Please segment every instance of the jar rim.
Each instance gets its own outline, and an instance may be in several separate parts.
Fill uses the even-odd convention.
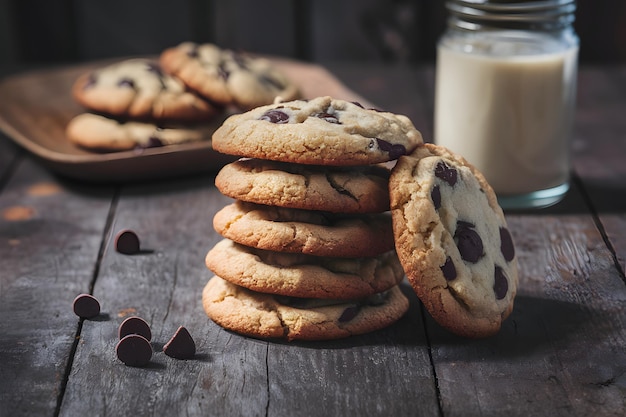
[[[576,0],[571,0],[511,1],[503,3],[490,0],[450,0],[446,2],[446,7],[451,15],[450,23],[454,26],[469,29],[483,25],[505,26],[510,25],[540,25],[564,27],[573,23],[575,19],[574,14],[576,10]]]
[[[562,8],[569,9],[576,6],[576,0],[533,0],[529,1],[515,0],[504,1],[482,0],[452,0],[448,3],[456,3],[460,5],[479,10],[491,12],[507,12],[516,13],[549,11]]]

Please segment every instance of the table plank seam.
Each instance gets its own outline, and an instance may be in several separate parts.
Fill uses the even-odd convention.
[[[88,288],[88,293],[92,295],[97,281],[107,242],[110,235],[121,192],[119,187],[116,187],[112,197],[104,227],[102,233],[101,240],[92,276]],[[67,362],[59,388],[59,392],[57,396],[57,400],[53,416],[56,417],[60,416],[63,401],[76,355],[81,336],[83,325],[85,319],[81,318],[78,323],[73,342],[69,353]]]
[[[431,338],[429,332],[426,318],[429,314],[426,310],[423,304],[420,301],[421,318],[424,331],[426,339],[428,356],[433,378],[433,382],[437,399],[437,403],[438,417],[443,417],[444,415],[442,401],[442,395],[439,384],[439,381],[435,365],[435,361],[433,355]]]
[[[581,178],[574,171],[572,174],[572,181],[576,184],[580,191],[581,195],[591,214],[594,223],[603,241],[611,255],[613,263],[623,283],[626,285],[626,274],[620,264],[617,252],[607,233],[598,211],[587,191]]]

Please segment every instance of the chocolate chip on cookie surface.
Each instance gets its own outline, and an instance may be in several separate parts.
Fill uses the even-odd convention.
[[[419,147],[411,154],[399,159],[390,176],[390,197],[396,248],[402,265],[413,288],[435,320],[456,334],[471,337],[483,337],[492,335],[499,331],[502,322],[511,313],[518,282],[517,262],[513,241],[504,216],[493,191],[480,172],[462,158],[441,147],[428,144]]]
[[[410,152],[423,142],[421,135],[406,116],[363,108],[360,104],[326,97],[318,97],[311,100],[296,100],[259,107],[247,112],[229,117],[213,135],[213,145],[215,150],[232,155],[304,164],[346,166],[375,164],[394,160]]]

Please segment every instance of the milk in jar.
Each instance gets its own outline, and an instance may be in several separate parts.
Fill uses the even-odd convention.
[[[509,25],[497,22],[501,27],[492,27],[494,22],[486,22],[491,26],[470,30],[455,27],[444,35],[438,44],[435,96],[435,143],[446,147],[465,158],[482,172],[495,191],[503,208],[539,207],[552,204],[561,199],[567,190],[570,173],[570,144],[575,106],[578,40],[574,33],[559,26],[549,26],[547,30],[537,30],[537,26]],[[518,6],[526,2],[512,3]]]

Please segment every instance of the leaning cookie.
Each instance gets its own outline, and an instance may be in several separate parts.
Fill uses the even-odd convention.
[[[397,253],[409,280],[416,293],[437,322],[456,334],[469,337],[485,337],[498,333],[502,322],[512,311],[518,280],[517,262],[513,243],[505,218],[492,189],[480,172],[462,158],[441,147],[426,143],[410,155],[400,158],[390,176],[390,198]]]
[[[66,128],[66,135],[69,141],[85,149],[102,152],[107,152],[129,150],[137,148],[147,148],[201,141],[210,141],[212,130],[207,127],[160,127],[153,123],[135,122],[123,122],[103,116],[89,113],[84,113],[72,118]]]
[[[390,326],[402,317],[408,309],[409,302],[397,285],[384,293],[376,294],[367,298],[347,301],[306,299],[283,297],[254,292],[214,276],[205,286],[202,296],[203,307],[207,315],[217,324],[229,330],[248,336],[260,338],[296,340],[332,340],[375,331]]]
[[[198,121],[207,120],[222,110],[218,107],[188,90],[180,79],[164,73],[156,62],[145,59],[130,59],[106,66],[81,75],[72,86],[72,94],[76,101],[92,111],[109,115],[118,118],[164,121]]]
[[[210,100],[225,105],[234,105],[246,110],[271,103],[278,97],[288,100],[296,99],[299,95],[299,91],[295,84],[291,81],[268,60],[220,48],[215,45],[207,43],[203,44],[185,42],[175,47],[169,48],[162,52],[160,59],[161,64],[166,71],[179,77],[188,87]]]
[[[259,107],[247,112],[229,117],[213,135],[214,149],[220,152],[238,156],[314,165],[354,166],[388,162],[414,150],[422,141],[421,135],[406,116],[364,108],[358,104],[329,97],[319,97],[308,101],[298,100]]]
[[[241,244],[262,249],[282,252],[301,253],[319,256],[349,257],[374,256],[394,249],[394,242],[390,216],[386,213],[355,215],[345,215],[306,210],[293,209],[236,201],[217,212],[213,219],[213,226],[219,234]]]
[[[224,238],[208,252],[205,259],[206,265],[212,272],[231,282],[258,292],[269,293],[298,297],[329,298],[341,299],[362,297],[386,290],[399,283],[405,276],[394,250],[375,257],[344,258],[316,257],[307,255],[266,251],[244,246]]]
[[[215,184],[221,193],[235,199],[254,203],[291,208],[346,213],[377,213],[389,210],[389,192],[388,188],[389,170],[381,166],[333,167],[321,167],[310,165],[293,164],[257,159],[242,159],[226,165],[220,170],[215,179]]]

